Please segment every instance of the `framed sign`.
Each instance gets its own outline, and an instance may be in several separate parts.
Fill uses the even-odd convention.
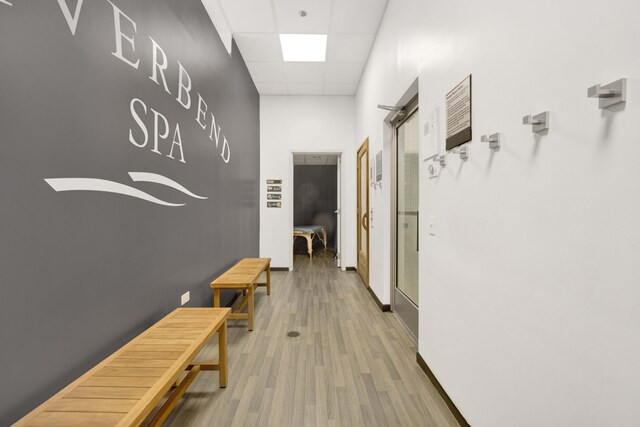
[[[472,115],[471,111],[472,105],[472,78],[470,74],[458,85],[446,95],[446,151],[472,140]]]
[[[280,179],[267,179],[267,184],[282,184],[282,180]]]
[[[281,194],[273,193],[268,193],[267,195],[267,199],[270,200],[281,200]]]
[[[267,191],[270,192],[280,192],[282,191],[282,187],[280,186],[267,186]]]
[[[281,202],[267,202],[267,208],[281,208]]]

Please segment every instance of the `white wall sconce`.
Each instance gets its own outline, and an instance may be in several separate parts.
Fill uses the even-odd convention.
[[[588,88],[587,94],[589,98],[599,98],[599,108],[604,109],[620,103],[626,102],[626,93],[627,79],[623,78],[603,86],[599,84]]]
[[[523,125],[532,125],[532,132],[536,133],[540,133],[549,130],[549,111],[546,111],[533,116],[531,115],[527,115],[523,117]]]
[[[499,149],[501,145],[501,134],[499,133],[493,133],[495,134],[481,136],[481,142],[485,142],[489,143],[489,148],[495,150],[499,150]]]

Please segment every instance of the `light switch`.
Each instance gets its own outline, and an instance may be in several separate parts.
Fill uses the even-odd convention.
[[[428,219],[428,231],[430,235],[434,236],[436,235],[436,231],[435,216],[429,216]]]

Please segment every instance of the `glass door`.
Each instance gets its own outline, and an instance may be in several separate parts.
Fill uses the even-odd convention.
[[[395,229],[396,241],[396,251],[395,280],[393,304],[393,310],[415,338],[418,334],[418,311],[419,303],[418,280],[419,222],[418,212],[419,202],[419,117],[417,107],[417,98],[404,108],[407,113],[395,122],[396,152],[396,225]]]

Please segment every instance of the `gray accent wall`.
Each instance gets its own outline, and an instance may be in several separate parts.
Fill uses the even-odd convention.
[[[15,0],[12,7],[0,2],[0,373],[4,386],[0,390],[0,425],[11,424],[179,305],[182,293],[191,291],[189,306],[211,306],[210,281],[241,257],[258,256],[259,220],[259,96],[236,46],[229,57],[200,0],[168,1],[85,0],[80,10],[74,36],[72,29],[77,0],[67,0],[69,17],[58,1]],[[44,179],[87,178],[91,188],[126,189],[138,196],[94,191],[57,191]],[[175,181],[192,193],[207,199],[196,198],[164,184],[134,181],[129,172],[153,173]],[[178,102],[179,62],[191,77],[191,105],[188,110]],[[166,78],[168,94],[159,75],[153,82],[153,39],[167,56]],[[168,119],[168,139],[159,139],[157,153],[153,151],[154,109]],[[117,38],[114,5],[137,25],[120,16],[121,32],[135,39],[135,51],[124,37]],[[204,129],[197,123],[198,92],[208,106]],[[212,112],[220,129],[218,146],[210,137]],[[139,59],[138,70],[115,55],[119,38],[123,56],[134,63]],[[130,104],[135,97],[145,103],[136,105],[142,128],[131,113]],[[176,124],[180,130],[184,162],[174,141]],[[141,195],[183,206],[165,206],[136,197]],[[141,145],[145,128],[149,136],[146,146],[141,148],[130,142],[130,135]],[[166,134],[162,118],[158,116],[159,135]],[[230,150],[229,162],[225,163],[224,137]]]

